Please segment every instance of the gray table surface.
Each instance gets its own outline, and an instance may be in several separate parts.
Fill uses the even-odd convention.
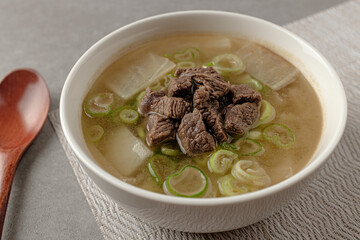
[[[51,99],[50,111],[58,108],[62,87],[69,71],[79,57],[94,43],[105,35],[118,28],[136,20],[157,14],[173,11],[200,9],[222,10],[242,13],[266,19],[275,23],[282,25],[344,2],[344,0],[225,0],[202,0],[198,1],[190,0],[173,1],[167,0],[124,0],[120,1],[112,0],[103,1],[69,0],[0,0],[0,56],[2,60],[0,66],[0,79],[16,68],[29,67],[38,70],[46,80],[50,91]],[[16,173],[11,194],[6,220],[4,227],[3,239],[103,239],[98,227],[61,146],[48,120],[41,133],[24,155]]]

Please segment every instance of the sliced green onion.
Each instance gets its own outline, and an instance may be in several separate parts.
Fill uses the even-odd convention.
[[[161,153],[165,155],[172,156],[176,156],[180,154],[181,152],[177,144],[168,143],[161,145]]]
[[[137,132],[138,137],[143,140],[147,139],[146,138],[146,133],[143,127],[139,126],[138,126],[136,130]]]
[[[258,80],[251,78],[247,79],[245,79],[240,81],[241,84],[245,84],[257,91],[261,91],[263,88],[263,86]]]
[[[218,179],[217,183],[221,194],[226,196],[230,196],[242,194],[249,192],[249,187],[245,184],[241,182],[236,179],[230,174],[228,174]]]
[[[231,151],[225,150],[222,149],[217,151],[213,154],[211,156],[208,162],[208,168],[210,172],[212,172],[223,175],[227,172],[231,165],[234,159],[236,159],[238,155],[235,153]]]
[[[122,109],[119,115],[121,121],[126,124],[135,124],[139,120],[139,116],[138,112],[132,109]]]
[[[280,124],[272,124],[264,128],[263,132],[263,136],[266,140],[275,144],[278,146],[283,148],[291,146],[294,142],[295,140],[295,136],[292,131],[291,129],[284,125]]]
[[[262,187],[266,187],[270,185],[271,183],[270,177],[268,176],[266,172],[259,164],[260,163],[250,160],[240,160],[234,164],[231,173],[238,181],[242,182],[251,186]]]
[[[192,47],[190,47],[181,52],[175,52],[172,56],[173,59],[178,62],[191,61],[195,58],[199,56],[200,55],[200,51],[196,48]]]
[[[179,172],[171,175],[167,178],[163,185],[164,191],[165,193],[177,196],[184,197],[200,197],[205,194],[208,186],[208,180],[206,176],[202,170],[194,166],[188,165],[182,168]]]
[[[159,186],[161,186],[168,176],[175,171],[177,164],[173,160],[166,156],[161,154],[154,154],[149,160],[148,165],[148,169],[150,174]]]
[[[104,134],[104,129],[99,125],[94,125],[90,127],[86,130],[86,137],[88,141],[92,142],[96,142],[100,141]]]
[[[242,156],[257,156],[261,155],[264,151],[264,149],[261,143],[253,139],[249,138],[245,138],[243,139],[238,139],[234,144],[239,150],[239,155]]]
[[[101,117],[105,116],[110,113],[111,109],[111,106],[114,100],[113,98],[113,94],[111,93],[100,93],[89,99],[86,103],[84,107],[85,113],[90,117]]]
[[[139,119],[139,115],[138,112],[131,107],[129,106],[124,106],[114,110],[111,114],[111,118],[112,122],[117,124],[122,123],[129,124],[133,124],[137,123]]]
[[[239,58],[233,54],[225,54],[215,57],[213,60],[214,69],[220,73],[224,74],[229,73],[237,72],[240,73],[244,71],[245,70],[245,66],[240,58]]]
[[[239,150],[239,148],[233,144],[227,143],[228,142],[223,142],[219,144],[221,148],[225,149],[226,150],[232,151],[235,150]]]
[[[190,61],[183,61],[185,62],[181,62],[177,63],[177,68],[188,68],[195,67],[195,63]]]
[[[190,51],[193,53],[194,57],[194,58],[198,58],[200,55],[200,50],[194,47],[189,47],[185,50]]]
[[[255,126],[257,126],[268,123],[274,120],[274,119],[276,115],[276,111],[274,107],[267,101],[265,100],[261,100],[260,116]]]
[[[212,62],[208,63],[204,66],[209,67],[210,67],[214,65],[214,64],[215,63]]]
[[[142,100],[146,93],[146,91],[141,91],[143,92],[140,92],[136,98],[136,102],[138,108],[139,107]]]

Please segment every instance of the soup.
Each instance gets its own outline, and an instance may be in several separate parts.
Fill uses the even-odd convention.
[[[184,34],[160,38],[142,44],[124,54],[106,69],[97,79],[84,100],[84,110],[82,114],[82,126],[87,145],[99,165],[116,177],[128,183],[150,191],[183,197],[222,197],[243,194],[261,189],[285,180],[298,172],[308,163],[315,151],[320,138],[322,126],[322,112],[319,100],[314,90],[299,70],[284,59],[263,46],[246,40],[228,36],[209,34]]]

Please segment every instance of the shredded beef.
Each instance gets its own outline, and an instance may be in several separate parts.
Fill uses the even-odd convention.
[[[181,97],[185,98],[189,95],[191,94],[192,88],[192,83],[191,78],[186,77],[178,78],[174,77],[176,78],[172,78],[169,84],[168,89],[168,95],[171,97]]]
[[[149,88],[147,88],[146,91],[146,93],[143,98],[140,104],[139,108],[139,112],[143,115],[144,115],[151,111],[151,106],[154,102],[157,99],[166,95],[164,91],[153,91]]]
[[[181,98],[169,97],[165,95],[165,92],[161,91],[153,91],[147,88],[146,93],[141,102],[139,108],[140,113],[143,115],[153,112],[153,113],[157,113],[166,117],[176,119],[180,119],[187,113],[191,111],[191,104],[183,99]]]
[[[180,119],[187,113],[191,111],[191,106],[188,102],[181,98],[179,98],[163,96],[163,97],[155,99],[152,105],[151,106],[151,111],[152,111],[170,118],[176,119]]]
[[[228,137],[224,129],[223,125],[223,121],[219,112],[219,101],[211,99],[210,94],[204,86],[197,89],[194,94],[193,101],[194,108],[197,108],[201,112],[204,121],[206,125],[216,138],[219,142],[227,141]]]
[[[227,94],[228,93],[230,88],[230,84],[224,80],[222,76],[216,72],[214,68],[210,67],[207,68],[197,67],[196,68],[178,69],[175,74],[179,79],[182,78],[187,79],[185,80],[190,81],[192,80],[195,84],[196,85],[200,85],[205,86],[211,95],[217,99],[218,99]]]
[[[225,129],[229,132],[234,133],[238,135],[244,135],[246,131],[250,129],[252,125],[256,122],[259,116],[259,109],[258,104],[254,103],[247,103],[249,102],[241,104],[228,106],[225,117]]]
[[[194,109],[194,111],[185,115],[182,120],[178,130],[178,137],[181,142],[182,146],[188,155],[194,155],[215,150],[216,145],[214,139],[211,134],[206,131],[205,125],[202,119],[202,115],[198,109]]]
[[[247,102],[251,102],[257,103],[261,101],[262,99],[260,93],[254,90],[250,87],[244,84],[240,84],[242,85],[232,85],[230,89],[232,96],[232,100],[234,104],[242,103]]]
[[[168,118],[159,116],[160,115],[152,114],[149,117],[147,125],[148,132],[146,138],[147,144],[150,146],[157,145],[157,144],[173,140],[175,139],[176,131],[176,127],[174,122],[175,121]]]
[[[262,99],[261,94],[246,85],[232,85],[224,80],[222,76],[216,72],[212,67],[207,68],[198,67],[194,68],[178,69],[175,73],[175,78],[171,79],[168,89],[167,94],[163,91],[152,91],[148,88],[145,95],[140,104],[139,109],[142,115],[149,115],[146,140],[149,146],[153,146],[168,141],[174,140],[178,133],[178,140],[188,155],[196,155],[212,151],[216,149],[215,139],[219,142],[229,141],[229,137],[228,133],[243,135],[248,131],[257,120],[260,114],[259,104]],[[181,118],[180,127],[179,124]]]

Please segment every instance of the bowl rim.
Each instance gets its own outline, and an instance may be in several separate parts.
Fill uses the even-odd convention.
[[[225,11],[205,10],[190,10],[188,11],[179,11],[166,13],[144,18],[121,27],[108,34],[99,40],[88,49],[77,61],[71,70],[65,82],[60,99],[60,118],[63,131],[66,139],[80,161],[90,170],[100,178],[113,186],[138,197],[162,203],[177,205],[198,206],[203,206],[230,205],[262,198],[273,195],[290,187],[300,182],[313,173],[325,162],[336,147],[342,136],[345,128],[347,117],[347,102],[345,92],[342,83],[334,69],[322,54],[310,44],[293,33],[280,26],[265,20],[243,14]],[[157,20],[180,15],[210,15],[218,17],[225,16],[246,18],[269,26],[288,35],[301,44],[306,46],[323,61],[323,64],[334,78],[334,82],[338,84],[337,88],[341,93],[342,98],[338,100],[342,106],[341,119],[337,124],[338,126],[330,142],[318,156],[312,160],[312,162],[306,166],[297,173],[289,178],[269,187],[253,192],[241,195],[227,197],[209,198],[186,198],[166,195],[145,190],[127,183],[113,176],[102,168],[89,158],[81,151],[81,147],[77,144],[68,124],[65,109],[66,93],[68,92],[72,82],[78,70],[88,58],[95,50],[114,36],[125,30],[142,24],[149,21]]]

